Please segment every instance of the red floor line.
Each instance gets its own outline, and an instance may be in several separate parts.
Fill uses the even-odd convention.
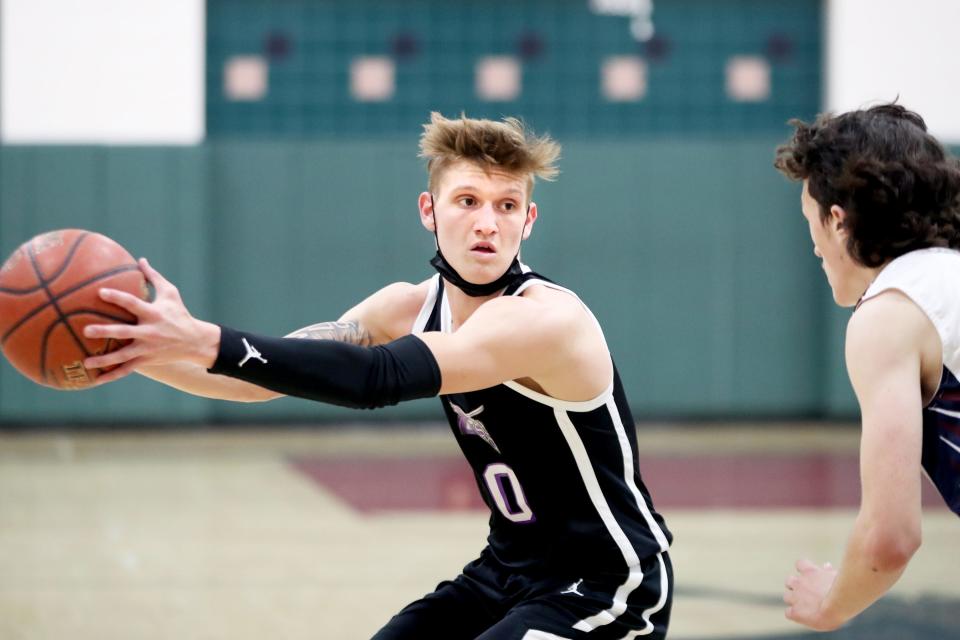
[[[643,476],[658,509],[683,508],[747,508],[756,509],[857,507],[860,494],[857,456],[814,453],[801,455],[718,455],[645,457],[639,461]],[[431,458],[357,458],[345,459],[295,458],[290,461],[293,467],[361,512],[392,510],[455,510],[485,509],[468,464],[460,457],[435,457]],[[943,505],[936,491],[924,480],[924,505],[933,508]]]

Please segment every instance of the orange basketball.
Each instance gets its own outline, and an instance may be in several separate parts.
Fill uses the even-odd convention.
[[[98,290],[103,287],[119,289],[148,300],[148,285],[134,258],[120,245],[104,235],[75,228],[42,233],[20,246],[0,268],[0,349],[12,365],[25,376],[37,383],[61,390],[77,390],[89,387],[101,370],[88,370],[81,364],[85,357],[107,353],[123,346],[123,342],[111,339],[88,339],[83,336],[84,327],[91,324],[133,323],[137,320],[128,311],[99,299]]]

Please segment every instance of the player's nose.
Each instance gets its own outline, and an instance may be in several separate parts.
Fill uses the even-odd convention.
[[[496,219],[496,214],[491,205],[485,205],[478,210],[474,222],[474,230],[485,235],[495,234],[497,230]]]

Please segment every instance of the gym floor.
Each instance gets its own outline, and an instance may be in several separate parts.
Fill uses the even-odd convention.
[[[113,430],[45,430],[0,433],[0,637],[5,640],[256,639],[366,639],[397,610],[454,574],[482,548],[487,519],[469,471],[445,426],[396,427],[351,425],[341,428]],[[956,551],[960,523],[930,490],[925,496],[924,544],[893,592],[845,629],[828,635],[809,633],[783,618],[782,584],[799,556],[838,563],[858,501],[857,430],[852,424],[649,425],[638,428],[641,471],[676,538],[672,552],[677,581],[670,637],[680,640],[809,638],[927,640],[960,639],[960,555]]]

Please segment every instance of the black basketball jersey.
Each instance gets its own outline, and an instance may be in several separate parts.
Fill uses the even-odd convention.
[[[634,423],[615,367],[610,386],[594,400],[575,402],[560,401],[510,381],[483,390],[441,396],[443,407],[455,436],[474,473],[480,491],[491,512],[489,550],[500,563],[519,572],[581,575],[621,573],[627,577],[623,587],[629,589],[641,560],[667,550],[672,537],[652,503],[637,466],[637,448]],[[451,316],[442,278],[435,276],[428,295],[412,331],[451,331]],[[530,286],[538,284],[575,294],[529,271],[504,291],[503,295],[519,295]]]

